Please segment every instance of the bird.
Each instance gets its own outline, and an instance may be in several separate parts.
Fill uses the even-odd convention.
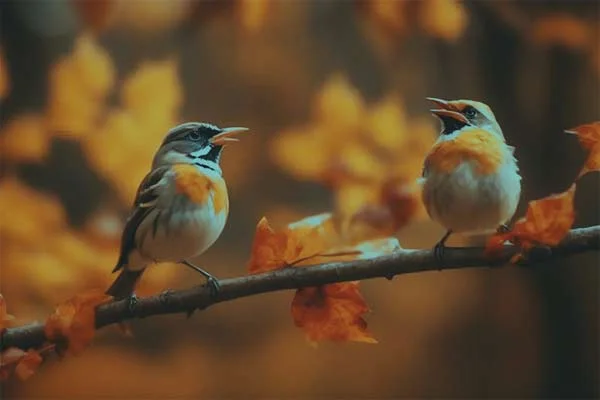
[[[476,234],[488,232],[493,229],[499,231],[508,231],[508,224],[516,212],[521,197],[521,178],[514,152],[515,148],[507,144],[501,128],[489,106],[481,102],[470,100],[447,100],[427,97],[436,106],[431,111],[441,122],[441,133],[425,158],[420,182],[422,186],[422,199],[429,217],[443,226],[447,231],[434,247],[434,254],[441,262],[446,240],[454,233]]]
[[[226,184],[219,164],[223,147],[239,140],[234,136],[249,129],[242,127],[221,128],[205,122],[187,122],[170,128],[153,158],[150,170],[140,183],[128,218],[122,233],[119,258],[112,272],[119,272],[118,276],[105,293],[117,300],[128,298],[135,302],[134,290],[142,274],[149,265],[158,262],[171,262],[180,263],[204,275],[212,295],[216,295],[219,290],[218,280],[205,270],[193,264],[188,260],[203,253],[216,241],[223,231],[228,216],[229,202]]]

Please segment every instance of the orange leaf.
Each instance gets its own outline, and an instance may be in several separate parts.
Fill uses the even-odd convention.
[[[15,371],[16,375],[22,380],[26,380],[32,376],[35,372],[43,360],[41,356],[36,350],[30,350],[25,353],[16,366]]]
[[[577,135],[582,146],[589,151],[587,159],[579,175],[579,177],[590,171],[600,171],[600,122],[594,122],[589,124],[581,125],[565,132]]]
[[[0,330],[4,329],[8,324],[7,323],[15,318],[11,315],[7,313],[7,308],[6,303],[2,295],[0,293]]]
[[[45,334],[50,340],[63,337],[67,340],[68,346],[67,351],[72,354],[79,354],[89,343],[93,338],[95,330],[95,308],[99,305],[105,303],[111,299],[111,297],[97,290],[93,290],[76,296],[66,301],[58,306],[55,311],[47,320],[45,326]]]
[[[565,14],[557,13],[555,14],[547,15],[534,21],[531,25],[531,36],[534,41],[541,44],[552,45],[558,45],[574,49],[586,49],[594,40],[594,32],[590,25],[588,25],[584,19]]]
[[[292,302],[291,312],[296,326],[302,328],[308,340],[312,343],[325,340],[338,341],[355,341],[369,343],[378,343],[368,330],[366,321],[361,317],[370,310],[359,290],[358,282],[348,282],[328,285],[316,288],[304,288],[297,291]]]
[[[273,230],[264,216],[259,222],[257,226],[251,253],[251,257],[248,266],[249,273],[256,273],[268,271],[283,267],[286,263],[286,258],[290,258],[294,251],[290,249],[290,239],[285,232],[277,232]]]
[[[574,183],[568,190],[562,193],[549,196],[542,199],[530,201],[525,218],[522,218],[516,222],[512,231],[507,233],[498,234],[491,237],[487,245],[487,253],[497,251],[505,240],[515,241],[526,249],[538,244],[553,246],[557,245],[561,241],[571,228],[574,221],[573,201],[576,187]]]
[[[296,264],[300,261],[311,258],[334,248],[337,243],[337,237],[331,213],[325,213],[305,218],[289,225],[282,230],[278,231],[273,230],[265,217],[260,220],[257,227],[248,268],[250,273],[264,272]]]
[[[0,382],[8,379],[16,364],[24,357],[26,353],[22,350],[18,348],[12,347],[0,353]]]
[[[273,231],[266,218],[262,218],[257,226],[248,269],[250,273],[264,272],[288,266],[301,265],[313,265],[324,262],[347,261],[374,256],[377,251],[378,255],[388,253],[399,247],[396,238],[387,238],[380,241],[365,242],[366,238],[359,240],[353,240],[349,237],[343,237],[338,230],[333,216],[330,212],[312,216],[290,224],[280,231]],[[381,238],[381,235],[367,237],[368,239]]]

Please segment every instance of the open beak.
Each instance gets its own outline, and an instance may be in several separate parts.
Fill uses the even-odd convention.
[[[469,124],[469,122],[466,117],[462,114],[458,112],[446,109],[433,109],[432,108],[431,113],[440,118],[443,122],[444,118],[451,118],[457,121],[461,122],[465,124]]]
[[[445,100],[431,97],[427,97],[426,99],[432,102],[438,107],[441,109],[448,110],[455,110],[452,104]]]
[[[210,139],[210,143],[214,145],[223,146],[230,143],[239,141],[240,140],[233,136],[242,132],[248,131],[248,128],[242,127],[232,127],[228,128],[225,128],[219,133],[214,136]]]

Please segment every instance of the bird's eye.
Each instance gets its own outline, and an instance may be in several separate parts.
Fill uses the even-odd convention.
[[[196,141],[200,140],[201,136],[197,131],[194,131],[187,135],[190,140]]]
[[[471,107],[467,107],[463,112],[465,116],[469,119],[472,119],[476,117],[477,115],[477,111],[475,108]]]

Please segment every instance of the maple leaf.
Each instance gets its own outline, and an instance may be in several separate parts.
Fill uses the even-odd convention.
[[[45,333],[47,337],[52,340],[63,338],[67,339],[67,352],[74,354],[78,354],[92,341],[95,331],[95,309],[98,305],[106,303],[111,297],[98,290],[94,290],[78,295],[66,301],[58,306],[55,311],[47,320],[45,326]]]
[[[8,322],[12,321],[15,317],[7,313],[7,308],[6,303],[2,295],[0,293],[0,331],[5,328],[8,324]]]
[[[589,151],[589,153],[585,163],[579,175],[579,177],[591,171],[600,171],[600,122],[593,122],[593,123],[581,125],[566,131],[565,132],[577,135],[582,147]]]
[[[338,341],[355,341],[369,343],[378,343],[368,330],[366,321],[361,317],[370,310],[360,292],[358,282],[345,282],[316,287],[302,288],[297,291],[292,302],[291,311],[296,326],[303,330],[309,342],[314,343],[325,340]]]
[[[365,257],[363,253],[368,248],[370,252],[382,243],[397,242],[395,238],[383,238],[373,235],[367,239],[381,239],[369,241],[362,237],[358,240],[354,240],[352,236],[343,234],[337,224],[334,216],[330,213],[324,213],[305,218],[301,220],[290,224],[280,230],[274,230],[264,216],[260,221],[257,226],[248,267],[249,273],[259,273],[290,266],[303,266],[335,261],[348,261]],[[399,247],[399,244],[391,246],[386,244],[381,246],[379,250],[380,254],[388,253]]]
[[[30,378],[35,372],[44,359],[41,356],[37,351],[33,350],[28,350],[21,358],[17,364],[15,368],[15,374],[22,380],[26,380]]]
[[[574,183],[567,191],[529,202],[528,208],[525,217],[517,221],[510,232],[493,235],[489,240],[486,247],[486,253],[493,254],[501,250],[502,246],[505,241],[510,241],[519,244],[523,249],[528,249],[538,244],[553,246],[557,245],[566,235],[572,227],[574,220],[574,215],[573,202],[576,186]]]
[[[249,273],[264,272],[296,264],[301,260],[313,257],[333,246],[332,239],[336,236],[331,213],[324,213],[303,219],[289,225],[280,231],[276,231],[269,225],[268,221],[264,216],[258,223],[252,248],[251,256],[248,266]]]

